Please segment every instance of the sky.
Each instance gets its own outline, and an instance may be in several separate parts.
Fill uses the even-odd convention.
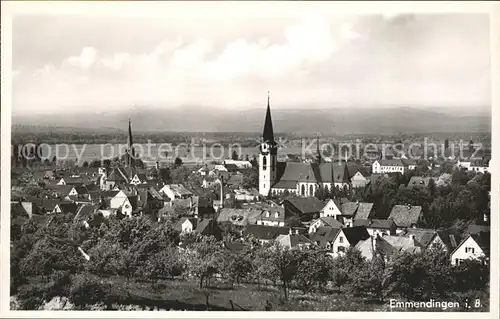
[[[330,108],[344,106],[485,107],[490,105],[490,57],[488,16],[481,14],[415,14],[341,15],[311,5],[311,10],[287,11],[284,6],[262,11],[262,3],[258,9],[241,10],[238,14],[214,10],[209,14],[179,9],[152,16],[70,15],[16,15],[13,19],[12,44],[13,114],[39,114],[59,112],[94,112],[122,110],[127,108],[149,106],[165,108],[193,105],[238,109],[264,106],[270,90],[273,108],[315,107]]]

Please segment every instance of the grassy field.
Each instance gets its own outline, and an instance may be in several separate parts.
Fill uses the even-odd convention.
[[[330,290],[322,294],[318,293],[304,294],[296,290],[290,290],[288,300],[283,300],[283,293],[277,286],[259,286],[252,284],[232,285],[214,280],[209,289],[200,289],[198,280],[161,280],[153,282],[145,282],[133,280],[127,281],[122,277],[109,277],[101,278],[102,282],[110,284],[110,289],[107,299],[102,301],[109,306],[99,309],[116,310],[156,310],[221,311],[265,311],[266,303],[271,303],[271,311],[380,311],[384,312],[431,311],[488,311],[488,292],[479,292],[473,295],[468,294],[468,297],[481,298],[482,302],[481,308],[465,309],[410,309],[404,308],[390,309],[390,298],[382,302],[364,297],[353,296],[343,292]],[[35,281],[30,281],[30,285],[39,285]],[[99,310],[95,306],[89,309]]]
[[[110,297],[113,303],[124,305],[141,305],[150,309],[155,308],[169,310],[207,310],[207,294],[209,303],[208,310],[223,311],[265,311],[266,301],[270,302],[272,306],[271,310],[289,311],[389,311],[388,304],[351,296],[338,292],[331,292],[327,294],[309,294],[305,295],[298,291],[290,291],[289,301],[283,300],[283,293],[276,287],[268,286],[264,287],[251,284],[231,285],[219,282],[212,283],[210,289],[200,289],[197,281],[178,280],[158,281],[153,283],[134,281],[126,282],[122,277],[105,278],[112,286]]]

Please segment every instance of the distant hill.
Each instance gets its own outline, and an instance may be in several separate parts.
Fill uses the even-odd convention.
[[[487,112],[470,115],[463,115],[450,108],[441,108],[437,110],[406,107],[387,107],[380,108],[286,109],[272,109],[273,124],[276,132],[291,133],[309,133],[320,132],[326,134],[390,134],[399,132],[410,133],[445,132],[491,132],[491,114]],[[112,132],[122,132],[127,130],[128,117],[132,119],[133,131],[141,132],[261,132],[266,108],[258,108],[242,111],[193,106],[187,106],[171,109],[163,109],[150,107],[136,108],[118,113],[110,112],[74,116],[68,115],[22,116],[13,116],[13,130],[48,131]]]

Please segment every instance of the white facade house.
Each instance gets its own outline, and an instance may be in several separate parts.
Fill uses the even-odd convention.
[[[179,184],[171,184],[163,186],[159,192],[166,195],[172,202],[176,199],[185,199],[189,198],[193,196],[193,194],[183,186]]]
[[[349,249],[350,245],[350,244],[345,235],[342,229],[341,229],[334,241],[333,240],[332,249],[333,255],[334,257],[343,255]]]
[[[142,175],[136,174],[135,174],[132,179],[131,178],[130,184],[136,185],[143,184],[147,184],[147,180],[145,176],[146,175],[140,174]]]
[[[231,165],[235,165],[239,168],[237,169],[245,169],[252,168],[252,165],[250,161],[242,160],[224,160],[224,165],[233,164]]]
[[[374,174],[395,173],[395,172],[406,173],[404,172],[410,168],[401,160],[376,160],[372,165],[372,171]]]
[[[337,206],[333,199],[330,199],[323,208],[320,213],[320,217],[331,217],[338,218],[336,217],[342,215],[342,213],[339,207],[337,207]]]
[[[489,233],[484,233],[482,234],[470,235],[463,241],[457,247],[451,254],[451,265],[459,265],[463,261],[469,259],[478,259],[486,256],[485,248],[486,249],[484,244],[481,239],[484,235],[489,237]]]
[[[195,228],[195,224],[194,226],[190,219],[186,219],[181,225],[181,233],[183,233],[184,234],[193,232]]]

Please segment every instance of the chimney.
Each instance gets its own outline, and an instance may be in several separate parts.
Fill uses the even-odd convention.
[[[293,233],[292,228],[289,228],[289,235],[292,235]]]

